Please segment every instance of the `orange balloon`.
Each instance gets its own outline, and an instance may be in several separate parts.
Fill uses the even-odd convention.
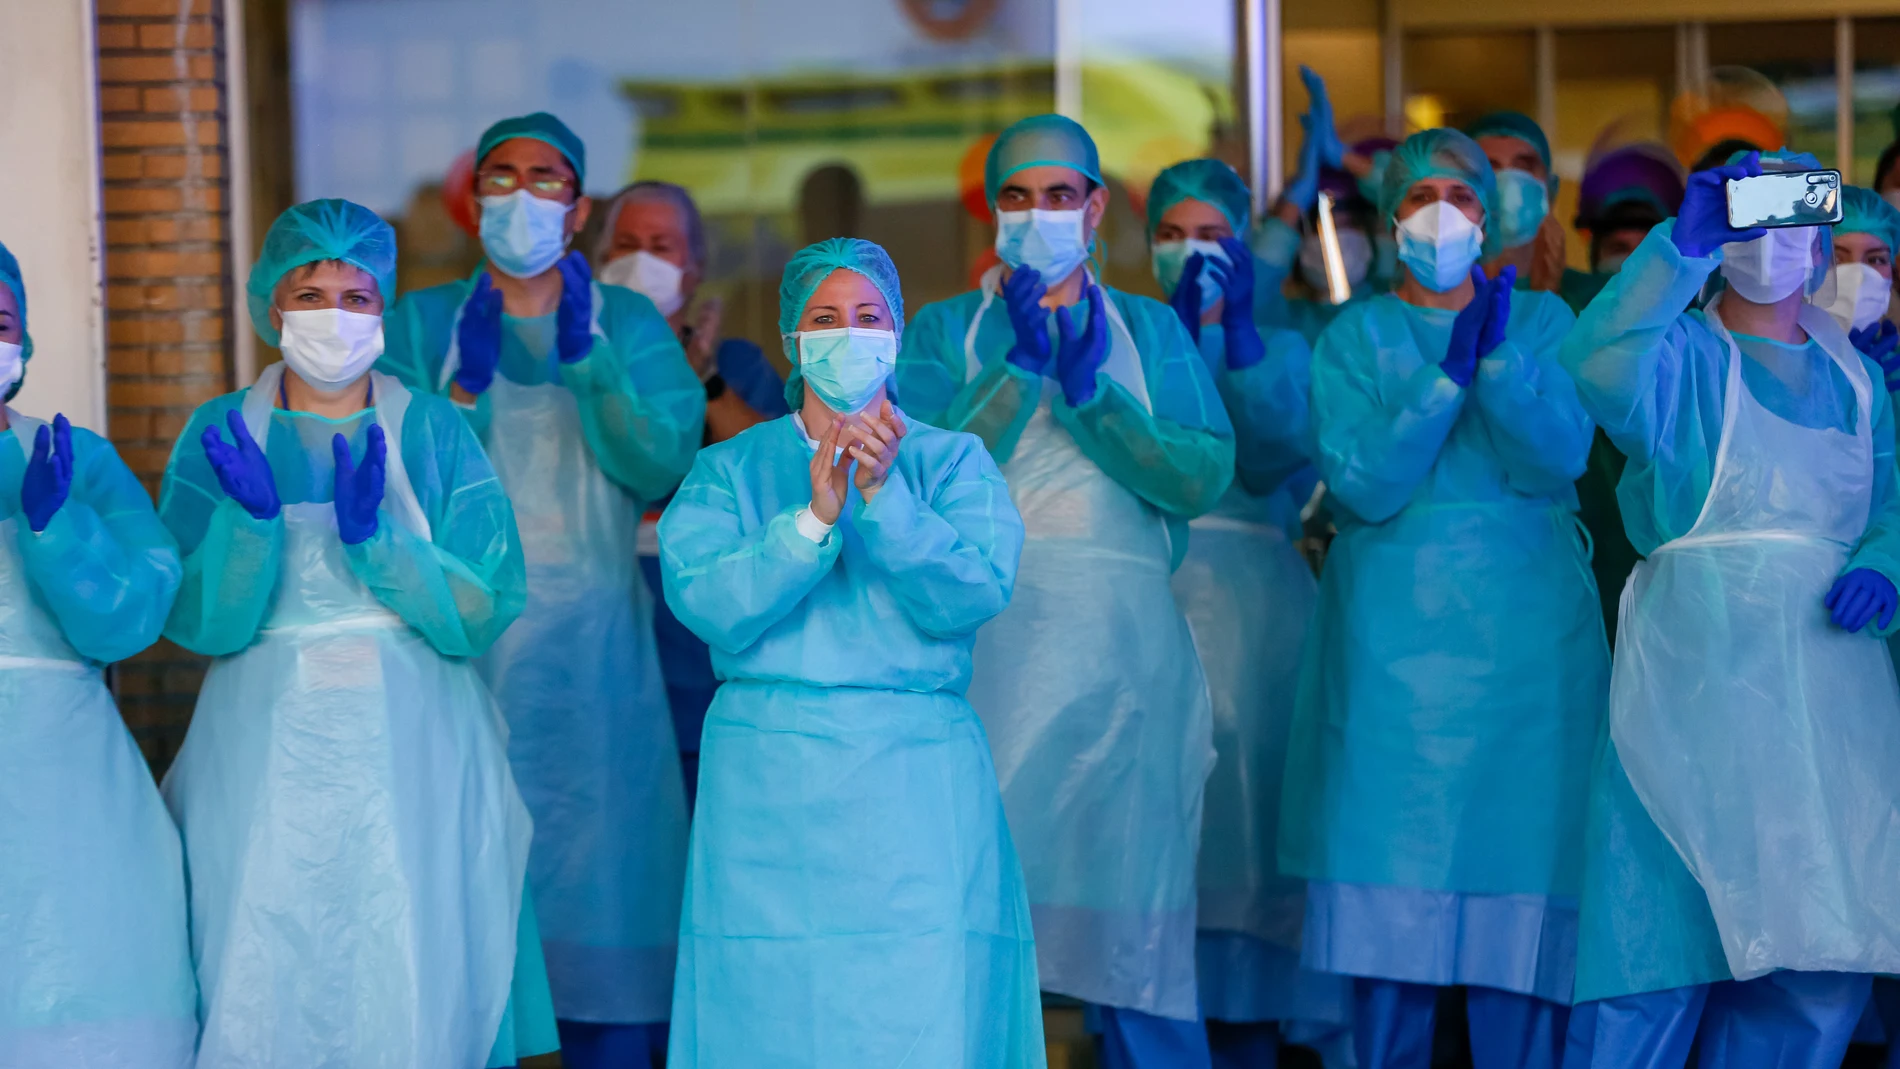
[[[996,132],[979,137],[966,151],[959,164],[958,177],[961,201],[967,212],[978,221],[987,223],[994,222],[994,217],[985,192],[984,173],[988,155],[997,138]]]
[[[472,237],[478,237],[479,225],[477,220],[474,190],[475,151],[471,149],[455,157],[444,176],[441,189],[442,201],[446,211],[457,226]]]

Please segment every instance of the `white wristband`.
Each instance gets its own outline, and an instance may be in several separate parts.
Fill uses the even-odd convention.
[[[810,508],[806,507],[799,510],[795,515],[795,526],[798,532],[812,542],[818,544],[825,542],[835,525],[819,520]]]

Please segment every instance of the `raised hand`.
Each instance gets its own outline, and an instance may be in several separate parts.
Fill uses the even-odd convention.
[[[1047,292],[1038,272],[1028,268],[1017,268],[1003,284],[1002,294],[1016,340],[1005,357],[1011,364],[1034,375],[1041,375],[1047,367],[1052,355],[1046,312],[1041,304]]]
[[[1724,244],[1754,240],[1767,234],[1764,228],[1735,229],[1728,223],[1726,181],[1759,176],[1762,172],[1759,161],[1760,153],[1756,152],[1735,164],[1697,172],[1689,176],[1684,196],[1672,233],[1672,239],[1683,256],[1705,258]]]
[[[264,453],[252,437],[238,408],[227,411],[226,423],[233,442],[226,444],[215,425],[206,428],[200,441],[222,490],[256,519],[269,520],[277,516],[281,508],[272,472]]]
[[[347,438],[340,433],[333,436],[334,478],[334,505],[340,538],[347,544],[356,545],[373,536],[379,527],[378,510],[384,497],[386,469],[386,442],[383,428],[373,424],[368,430],[365,452],[360,466],[354,462]]]
[[[809,468],[812,492],[809,509],[817,519],[827,524],[835,524],[841,514],[850,483],[851,454],[847,451],[841,453],[839,448],[844,435],[844,422],[842,418],[835,418],[811,459]]]
[[[870,503],[885,483],[896,458],[901,440],[908,432],[907,424],[889,401],[885,400],[877,412],[849,418],[846,430],[849,440],[846,450],[847,457],[856,461],[853,480],[865,502]]]
[[[31,530],[35,533],[43,532],[53,516],[68,498],[73,477],[74,463],[70,421],[59,413],[51,426],[42,425],[38,430],[20,489],[21,504]]]
[[[562,278],[563,288],[557,307],[556,351],[561,362],[571,364],[583,359],[593,350],[591,269],[585,257],[577,251],[568,253],[556,264]]]
[[[1187,329],[1190,337],[1198,346],[1203,312],[1200,287],[1200,276],[1206,268],[1206,259],[1201,253],[1195,253],[1186,258],[1181,275],[1169,300],[1170,306]]]
[[[1454,319],[1446,355],[1440,366],[1446,375],[1461,387],[1469,387],[1475,375],[1479,354],[1479,344],[1491,312],[1491,303],[1487,298],[1488,282],[1481,267],[1473,265],[1470,277],[1475,289],[1472,298]]]
[[[1484,322],[1477,339],[1476,352],[1479,359],[1487,358],[1505,339],[1510,312],[1511,299],[1516,279],[1516,266],[1507,264],[1499,274],[1486,285],[1479,287],[1473,298],[1473,305],[1483,301],[1486,310]]]
[[[480,395],[490,387],[499,363],[503,306],[503,295],[494,288],[490,274],[484,270],[478,276],[469,297],[465,301],[457,331],[459,364],[453,381],[470,395]]]
[[[1087,295],[1089,314],[1088,323],[1077,332],[1070,308],[1059,308],[1056,312],[1059,346],[1056,356],[1057,378],[1070,407],[1080,407],[1094,398],[1098,388],[1098,375],[1107,357],[1107,335],[1105,301],[1101,287],[1091,283]]]

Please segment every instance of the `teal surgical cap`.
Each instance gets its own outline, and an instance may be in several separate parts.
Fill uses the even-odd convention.
[[[816,289],[837,269],[849,269],[870,280],[885,300],[891,312],[896,335],[901,343],[904,326],[904,311],[899,275],[890,257],[882,247],[867,240],[855,238],[833,238],[807,246],[794,255],[785,267],[779,294],[780,308],[779,327],[785,354],[792,367],[786,383],[785,395],[791,410],[796,411],[803,405],[803,386],[795,334],[806,306]]]
[[[1499,228],[1489,225],[1496,208],[1496,179],[1488,161],[1472,137],[1454,129],[1436,128],[1413,134],[1394,150],[1385,171],[1379,199],[1380,214],[1386,225],[1396,225],[1396,212],[1408,191],[1419,181],[1431,178],[1449,178],[1463,183],[1476,193],[1483,208],[1485,221],[1483,256],[1489,258],[1502,249]]]
[[[1874,236],[1886,245],[1891,253],[1900,254],[1900,212],[1871,189],[1857,186],[1846,186],[1843,190],[1842,206],[1843,218],[1833,229],[1835,235],[1847,233],[1865,233]]]
[[[1540,126],[1528,116],[1516,111],[1497,111],[1484,116],[1463,128],[1465,133],[1474,139],[1485,137],[1508,137],[1520,139],[1532,145],[1538,153],[1547,173],[1552,169],[1552,156],[1547,136]]]
[[[17,260],[4,244],[0,244],[0,285],[5,285],[13,295],[18,308],[18,315],[24,336],[22,346],[22,360],[31,360],[34,348],[30,333],[26,333],[27,317],[27,295],[23,280],[23,275]]]
[[[1151,185],[1147,203],[1147,232],[1151,240],[1166,212],[1180,202],[1190,199],[1199,200],[1217,208],[1229,222],[1238,238],[1245,240],[1250,222],[1251,195],[1246,183],[1231,166],[1219,160],[1203,158],[1179,162],[1161,172]]]
[[[1012,176],[1025,169],[1041,166],[1058,166],[1076,170],[1097,186],[1103,185],[1096,145],[1083,127],[1073,120],[1056,114],[1043,114],[1022,119],[999,134],[985,161],[985,191],[989,205],[994,206],[1002,186]]]
[[[283,212],[269,229],[247,285],[247,303],[255,331],[267,344],[278,345],[279,333],[270,320],[273,293],[279,281],[291,270],[307,264],[333,260],[349,263],[369,273],[375,279],[386,305],[393,305],[396,293],[396,240],[394,230],[371,210],[347,200],[325,199],[295,205]]]
[[[531,114],[502,120],[489,127],[482,135],[477,147],[476,158],[477,166],[499,143],[516,138],[526,138],[541,141],[557,149],[573,168],[578,184],[585,185],[585,149],[583,143],[562,121],[549,113],[537,112]]]

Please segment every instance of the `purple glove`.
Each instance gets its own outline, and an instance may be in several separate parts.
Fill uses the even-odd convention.
[[[1488,293],[1489,286],[1481,267],[1474,265],[1471,271],[1474,293],[1467,305],[1457,313],[1452,326],[1446,356],[1441,363],[1441,368],[1449,378],[1461,387],[1469,387],[1475,375],[1478,360],[1480,342],[1489,319],[1492,305]]]
[[[1098,376],[1107,356],[1107,317],[1103,292],[1099,285],[1091,285],[1088,291],[1089,319],[1078,335],[1074,330],[1070,307],[1056,309],[1056,316],[1059,345],[1056,355],[1057,378],[1069,406],[1073,408],[1082,406],[1094,398],[1098,389]]]
[[[459,364],[453,381],[469,394],[480,395],[490,387],[499,362],[503,297],[494,287],[489,272],[483,271],[478,276],[469,297],[465,301],[457,332]]]
[[[58,414],[51,426],[42,425],[38,430],[20,489],[21,504],[31,530],[36,533],[43,532],[53,516],[68,498],[73,477],[74,463],[70,421],[62,414]]]
[[[1242,242],[1233,238],[1224,238],[1219,242],[1228,260],[1220,266],[1222,293],[1221,325],[1223,330],[1227,366],[1232,370],[1241,370],[1257,365],[1266,355],[1263,340],[1253,316],[1255,273],[1252,253]]]
[[[1697,258],[1706,257],[1726,243],[1750,241],[1767,233],[1763,228],[1735,229],[1728,224],[1726,181],[1762,175],[1758,152],[1751,154],[1739,163],[1697,172],[1689,176],[1671,238],[1683,256]]]
[[[1900,374],[1900,340],[1900,332],[1891,321],[1883,319],[1874,324],[1850,334],[1850,341],[1863,354],[1877,363],[1890,381]]]
[[[354,463],[348,441],[341,433],[333,436],[334,478],[334,506],[340,538],[348,545],[359,544],[374,535],[378,528],[378,510],[384,497],[386,464],[386,438],[381,426],[373,424],[368,430],[365,453],[360,467]]]
[[[1188,256],[1174,291],[1169,300],[1169,305],[1186,328],[1191,339],[1198,345],[1200,339],[1201,321],[1203,313],[1199,281],[1202,273],[1207,267],[1206,259],[1200,252]]]
[[[227,411],[226,424],[234,444],[225,443],[215,425],[206,428],[201,437],[201,443],[209,463],[223,491],[256,519],[269,520],[279,515],[281,505],[274,483],[274,477],[264,453],[252,437],[239,409]]]
[[[1043,374],[1053,356],[1047,325],[1047,311],[1040,305],[1047,292],[1037,271],[1025,267],[1015,269],[1003,284],[1002,292],[1008,317],[1014,332],[1015,341],[1005,356],[1008,361],[1023,371],[1039,376]]]
[[[1516,277],[1516,266],[1505,266],[1496,278],[1487,283],[1481,283],[1474,294],[1473,303],[1484,301],[1487,308],[1484,323],[1477,340],[1477,355],[1480,360],[1487,357],[1504,341],[1510,313],[1511,297]],[[1479,268],[1476,278],[1482,278],[1482,272]]]
[[[585,257],[577,251],[566,255],[557,265],[562,277],[563,289],[557,308],[557,352],[561,363],[572,364],[584,359],[593,349],[592,316],[591,269]]]
[[[1893,583],[1879,572],[1866,568],[1857,568],[1838,578],[1824,601],[1834,623],[1850,633],[1857,633],[1871,621],[1876,621],[1880,629],[1890,625],[1900,598]]]

